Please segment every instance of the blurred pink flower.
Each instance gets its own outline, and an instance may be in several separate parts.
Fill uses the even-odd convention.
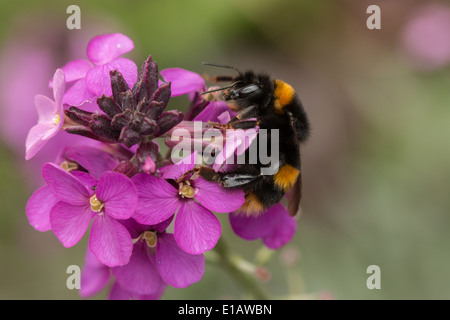
[[[64,73],[61,69],[57,69],[54,75],[53,80],[54,84],[53,88],[54,102],[47,97],[42,95],[35,95],[35,105],[38,115],[38,123],[30,129],[27,136],[25,146],[26,144],[26,150],[25,159],[28,160],[35,156],[38,151],[48,142],[48,140],[57,134],[61,128],[64,122],[64,109],[62,103],[62,101],[66,83]]]
[[[432,4],[420,8],[407,23],[404,28],[402,34],[402,43],[407,56],[411,59],[415,66],[420,69],[434,69],[442,67],[450,62],[450,7],[437,4]]]

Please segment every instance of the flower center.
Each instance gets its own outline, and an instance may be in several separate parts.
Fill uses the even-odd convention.
[[[190,185],[189,180],[185,180],[187,181],[181,182],[179,184],[179,195],[180,195],[184,198],[193,198],[195,195],[195,189]]]
[[[59,114],[56,114],[52,119],[52,120],[55,125],[59,125],[57,124],[59,123],[61,119]]]
[[[79,169],[79,167],[77,163],[69,160],[65,160],[67,161],[63,161],[60,166],[65,170],[69,172],[73,170],[75,170]]]
[[[99,212],[103,209],[104,205],[104,203],[103,203],[97,199],[96,194],[94,194],[90,199],[91,210],[95,212]]]
[[[157,235],[155,232],[151,231],[145,231],[143,234],[143,238],[146,242],[149,247],[152,248],[156,246],[157,244]]]

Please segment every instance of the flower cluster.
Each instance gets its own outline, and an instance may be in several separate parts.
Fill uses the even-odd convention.
[[[64,247],[71,247],[77,244],[85,234],[90,234],[81,284],[81,296],[87,297],[97,293],[113,281],[109,295],[110,299],[159,299],[167,285],[177,288],[183,288],[201,280],[205,269],[205,253],[214,248],[221,236],[221,225],[216,214],[228,214],[232,228],[238,236],[248,240],[261,239],[267,247],[275,249],[289,242],[296,230],[296,224],[281,204],[256,217],[248,217],[234,214],[245,202],[244,194],[240,189],[227,190],[217,184],[191,174],[200,157],[196,151],[186,154],[175,160],[161,154],[160,148],[172,148],[167,139],[174,129],[189,126],[194,121],[226,123],[234,114],[225,102],[203,97],[201,93],[207,89],[201,76],[188,70],[173,68],[160,71],[151,57],[144,61],[139,72],[134,62],[121,56],[134,48],[133,42],[123,34],[108,34],[93,38],[86,49],[89,60],[73,60],[56,71],[50,85],[53,89],[54,100],[38,94],[34,100],[39,119],[37,124],[30,129],[26,142],[26,159],[31,159],[61,130],[86,138],[86,143],[63,148],[58,157],[42,165],[42,175],[46,184],[34,192],[28,201],[26,211],[30,224],[38,231],[52,231]],[[166,109],[171,96],[188,95],[191,102],[186,112]],[[237,150],[228,147],[227,156],[237,155]],[[222,170],[221,166],[214,166],[214,170]]]

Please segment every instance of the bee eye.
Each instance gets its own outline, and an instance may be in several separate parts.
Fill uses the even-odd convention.
[[[255,84],[251,84],[239,89],[240,94],[245,95],[253,94],[254,93],[260,90],[260,88]]]

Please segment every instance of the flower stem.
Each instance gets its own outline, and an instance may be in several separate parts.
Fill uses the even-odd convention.
[[[242,287],[256,299],[261,300],[268,300],[269,298],[267,294],[261,287],[259,283],[256,278],[244,270],[241,266],[243,262],[241,258],[231,253],[229,248],[223,239],[223,237],[221,237],[215,247],[214,250],[219,257],[219,262],[222,267],[225,268],[232,278]]]

